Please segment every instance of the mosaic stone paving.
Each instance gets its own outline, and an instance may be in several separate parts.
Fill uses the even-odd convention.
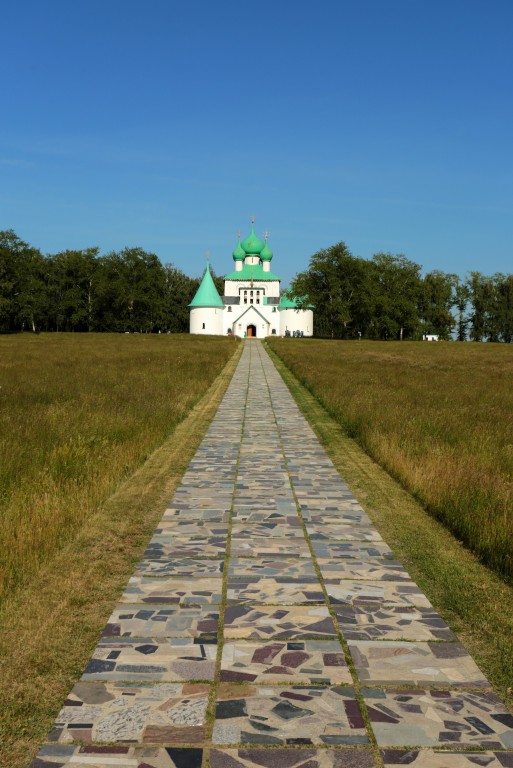
[[[273,604],[293,604],[324,603],[324,594],[317,578],[313,577],[307,582],[296,579],[289,582],[285,578],[244,581],[237,579],[228,581],[227,602],[231,603],[235,602]]]
[[[377,581],[354,580],[325,578],[325,585],[330,600],[333,605],[340,604],[355,604],[370,603],[382,605],[389,605],[393,604],[410,605],[418,607],[431,607],[429,601],[413,581],[404,581],[394,582],[385,580]]]
[[[374,764],[370,752],[362,749],[348,751],[350,750],[280,749],[267,750],[261,749],[242,748],[238,749],[211,749],[210,754],[210,768],[367,768],[371,768]]]
[[[196,577],[200,576],[221,577],[223,572],[224,564],[224,559],[191,558],[184,557],[171,559],[167,558],[143,559],[139,564],[134,575],[142,575],[158,577],[163,576],[189,576]]]
[[[281,557],[277,558],[243,558],[231,557],[228,572],[230,580],[254,578],[254,579],[274,577],[285,579],[290,583],[296,581],[302,582],[311,580],[318,581],[314,566],[311,560]]]
[[[229,605],[225,608],[224,617],[224,637],[234,639],[238,638],[257,639],[291,639],[336,637],[336,632],[333,620],[327,606],[257,606],[233,606]]]
[[[434,640],[455,640],[455,636],[438,614],[432,608],[418,608],[410,606],[360,604],[354,605],[335,606],[335,614],[338,626],[345,640],[374,640],[378,639],[427,641]]]
[[[240,362],[214,418],[106,626],[84,674],[68,696],[46,741],[30,768],[72,765],[105,768],[373,768],[410,765],[414,768],[513,768],[513,717],[494,694],[476,665],[385,543],[336,470],[300,412],[260,342],[245,342]]]
[[[274,640],[266,643],[256,643],[245,641],[225,641],[222,654],[220,679],[228,682],[259,682],[264,683],[280,681],[303,683],[351,683],[352,679],[346,664],[343,652],[338,641],[320,640],[291,641],[286,642]]]
[[[149,544],[148,548],[145,553],[145,558],[152,559],[161,557],[169,560],[182,557],[201,557],[224,556],[226,551],[226,538],[216,538],[206,537],[190,539],[180,539],[173,537],[160,536],[162,537],[155,537]]]
[[[363,689],[362,693],[378,744],[384,746],[402,746],[408,743],[417,746],[437,746],[442,745],[470,747],[476,745],[490,749],[513,748],[513,715],[508,712],[495,694],[480,691],[406,690]]]
[[[411,580],[409,575],[399,562],[383,558],[365,558],[361,559],[353,558],[318,558],[317,561],[320,571],[325,579],[335,578],[342,579],[357,579],[387,581]]]
[[[122,746],[99,746],[89,745],[76,747],[72,745],[54,744],[47,744],[42,747],[37,758],[29,764],[29,768],[57,768],[57,766],[71,765],[76,768],[201,768],[203,761],[204,750],[199,748]]]
[[[188,605],[220,604],[222,597],[222,580],[220,575],[215,577],[182,579],[176,578],[159,578],[143,576],[135,576],[130,578],[127,588],[121,598],[120,602],[166,603]]]
[[[120,638],[104,638],[99,643],[82,677],[84,681],[112,680],[165,681],[213,680],[217,649],[216,645],[197,642],[188,638],[141,638],[136,640]]]
[[[118,683],[80,683],[75,686],[57,717],[53,735],[58,742],[66,743],[80,741],[88,743],[130,741],[145,743],[201,743],[205,737],[205,717],[210,686],[206,684],[166,684],[135,686]]]
[[[351,687],[333,686],[269,687],[220,685],[216,705],[216,717],[212,739],[213,743],[224,744],[298,744],[327,745],[368,744],[368,738],[359,706]]]
[[[219,618],[219,610],[213,606],[200,606],[202,607],[161,605],[155,604],[148,605],[134,604],[128,604],[116,607],[103,632],[103,637],[190,637],[211,641],[217,637]]]
[[[513,768],[513,752],[458,752],[444,751],[443,753],[432,750],[382,750],[382,756],[385,766],[411,765],[415,768],[474,768],[478,766],[485,768]]]
[[[462,646],[457,643],[448,643],[361,641],[351,641],[349,647],[361,681],[396,685],[405,684],[430,684],[457,687],[490,687],[478,667]]]

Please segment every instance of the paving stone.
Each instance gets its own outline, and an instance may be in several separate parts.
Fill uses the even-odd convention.
[[[214,606],[183,606],[150,604],[146,605],[136,604],[126,604],[115,608],[103,632],[103,637],[186,637],[202,639],[209,642],[216,641],[219,619],[219,610]]]
[[[204,643],[186,638],[141,638],[136,640],[120,638],[105,638],[100,641],[82,677],[83,681],[152,681],[169,682],[213,680],[217,645],[210,643]]]
[[[478,766],[484,768],[513,768],[513,752],[464,752],[425,750],[381,750],[385,766],[409,765],[415,768],[474,768]]]
[[[231,556],[243,556],[264,557],[270,555],[279,556],[283,555],[288,557],[292,556],[310,558],[311,556],[307,541],[303,538],[292,539],[288,537],[284,538],[278,538],[266,539],[262,537],[256,538],[243,538],[239,539],[235,538],[231,538]]]
[[[224,637],[230,639],[242,638],[251,639],[291,639],[336,637],[336,632],[333,620],[326,606],[263,606],[229,605],[225,608],[224,621]]]
[[[329,687],[315,686],[253,686],[224,684],[219,687],[216,709],[216,717],[212,739],[214,744],[325,745],[361,745],[369,743],[360,709],[352,688],[340,686]]]
[[[431,608],[419,608],[407,605],[382,605],[361,604],[355,605],[334,606],[338,626],[345,640],[402,640],[421,641],[440,640],[451,641],[455,639],[455,635],[436,612]]]
[[[154,559],[159,557],[167,559],[183,557],[224,557],[226,550],[226,538],[203,537],[187,539],[181,539],[174,536],[161,536],[153,538],[144,554],[144,558]]]
[[[108,746],[88,745],[80,746],[56,744],[43,745],[36,759],[31,762],[28,768],[56,768],[56,766],[71,765],[75,768],[201,768],[203,759],[203,749],[195,747],[190,748],[172,747],[167,748],[142,746]]]
[[[480,670],[460,643],[443,643],[380,641],[350,641],[349,648],[359,677],[362,682],[382,683],[389,685],[429,684],[456,687],[490,687]]]
[[[233,521],[232,534],[233,538],[239,540],[243,539],[268,538],[295,538],[304,539],[304,532],[298,521],[298,525],[291,526],[286,523],[270,522],[254,523],[250,525]]]
[[[430,608],[432,606],[424,594],[413,581],[402,580],[397,582],[387,581],[354,580],[325,578],[324,581],[329,598],[332,605],[344,604],[357,605],[364,603],[378,605],[392,605],[396,604]]]
[[[338,578],[343,579],[361,579],[371,581],[381,580],[386,581],[410,581],[411,577],[398,561],[382,558],[370,558],[318,558],[317,562],[321,573],[324,579]]]
[[[54,729],[54,736],[59,743],[78,741],[92,743],[136,742],[140,743],[191,744],[202,742],[205,737],[205,718],[210,688],[209,684],[155,684],[129,685],[122,683],[80,683],[75,686],[57,717]]]
[[[296,579],[290,581],[286,577],[282,578],[263,578],[255,580],[228,579],[227,603],[246,603],[269,604],[273,605],[280,604],[291,605],[296,604],[325,603],[325,596],[317,577],[311,577],[309,581]]]
[[[362,525],[351,526],[340,523],[323,523],[317,524],[313,522],[307,521],[306,528],[311,541],[313,542],[322,541],[362,541],[381,542],[382,538],[375,528]]]
[[[318,581],[315,569],[311,560],[294,557],[277,557],[247,558],[230,557],[228,574],[230,581],[239,579],[243,580],[274,577],[286,579],[290,582],[310,580]]]
[[[202,576],[217,577],[221,578],[223,573],[224,563],[224,558],[214,558],[210,559],[204,558],[185,557],[177,558],[164,558],[160,557],[154,559],[146,558],[140,561],[137,567],[134,575],[139,576],[164,577],[177,577],[184,576],[197,577]]]
[[[222,580],[220,575],[206,578],[189,578],[185,580],[180,578],[136,576],[131,577],[125,591],[120,599],[120,603],[132,603],[136,602],[151,603],[164,603],[186,605],[216,605],[220,603],[222,598]]]
[[[495,694],[481,691],[407,690],[362,689],[362,693],[377,742],[381,746],[405,746],[434,747],[438,746],[481,747],[493,750],[513,747],[513,715],[508,712]]]
[[[390,548],[385,543],[377,542],[360,542],[356,541],[352,542],[328,541],[312,541],[312,547],[316,558],[324,559],[343,558],[355,558],[359,559],[366,558],[388,558],[393,559],[393,554]]]
[[[352,678],[346,664],[343,651],[338,640],[296,640],[287,642],[278,640],[267,642],[230,641],[225,641],[222,654],[220,680],[228,682],[248,682],[271,683],[278,681],[301,683],[352,683]]]
[[[321,750],[309,749],[254,749],[250,748],[228,749],[217,749],[213,748],[210,752],[210,768],[373,768],[372,754],[369,750],[361,749],[350,750],[346,749],[325,749]]]

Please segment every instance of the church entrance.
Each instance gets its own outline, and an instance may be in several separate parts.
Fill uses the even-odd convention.
[[[257,333],[256,332],[256,326],[253,324],[251,324],[247,326],[247,338],[256,337]]]

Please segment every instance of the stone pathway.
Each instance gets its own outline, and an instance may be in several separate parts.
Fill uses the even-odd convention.
[[[513,718],[493,693],[482,673],[394,556],[345,485],[294,402],[260,342],[248,341],[228,390],[207,433],[112,616],[80,682],[72,690],[32,767],[71,765],[128,768],[365,768],[410,765],[417,768],[513,767]]]

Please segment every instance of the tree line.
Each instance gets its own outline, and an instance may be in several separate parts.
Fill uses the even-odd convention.
[[[423,275],[421,266],[401,255],[379,253],[368,259],[353,256],[343,241],[313,254],[307,270],[296,275],[288,292],[315,306],[314,325],[316,336],[335,338],[417,339],[432,333],[443,339],[513,342],[513,275],[496,274],[490,277],[473,271],[466,278],[436,270]],[[199,285],[200,277],[191,278],[171,264],[163,265],[157,256],[140,248],[128,248],[100,256],[98,248],[67,250],[51,255],[45,255],[19,238],[13,230],[0,231],[0,332],[32,331],[123,332],[187,332],[189,327],[189,305]],[[215,286],[223,294],[223,279],[214,275]]]
[[[400,339],[420,339],[425,335],[436,335],[441,339],[505,342],[513,342],[513,275],[495,274],[489,277],[474,271],[463,279],[456,275],[435,270],[422,275],[422,267],[402,255],[379,253],[368,259],[353,256],[343,241],[331,247],[319,251],[312,256],[308,269],[296,275],[289,290],[290,295],[300,296],[304,304],[312,303],[315,307],[314,324],[316,336],[337,338]]]
[[[98,247],[81,250],[67,250],[47,256],[21,240],[13,230],[0,232],[0,332],[33,331],[120,332],[186,332],[189,328],[189,305],[199,285],[200,278],[190,278],[171,264],[163,265],[156,255],[139,248],[128,248],[100,256]],[[222,288],[222,280],[215,278],[218,288]]]

